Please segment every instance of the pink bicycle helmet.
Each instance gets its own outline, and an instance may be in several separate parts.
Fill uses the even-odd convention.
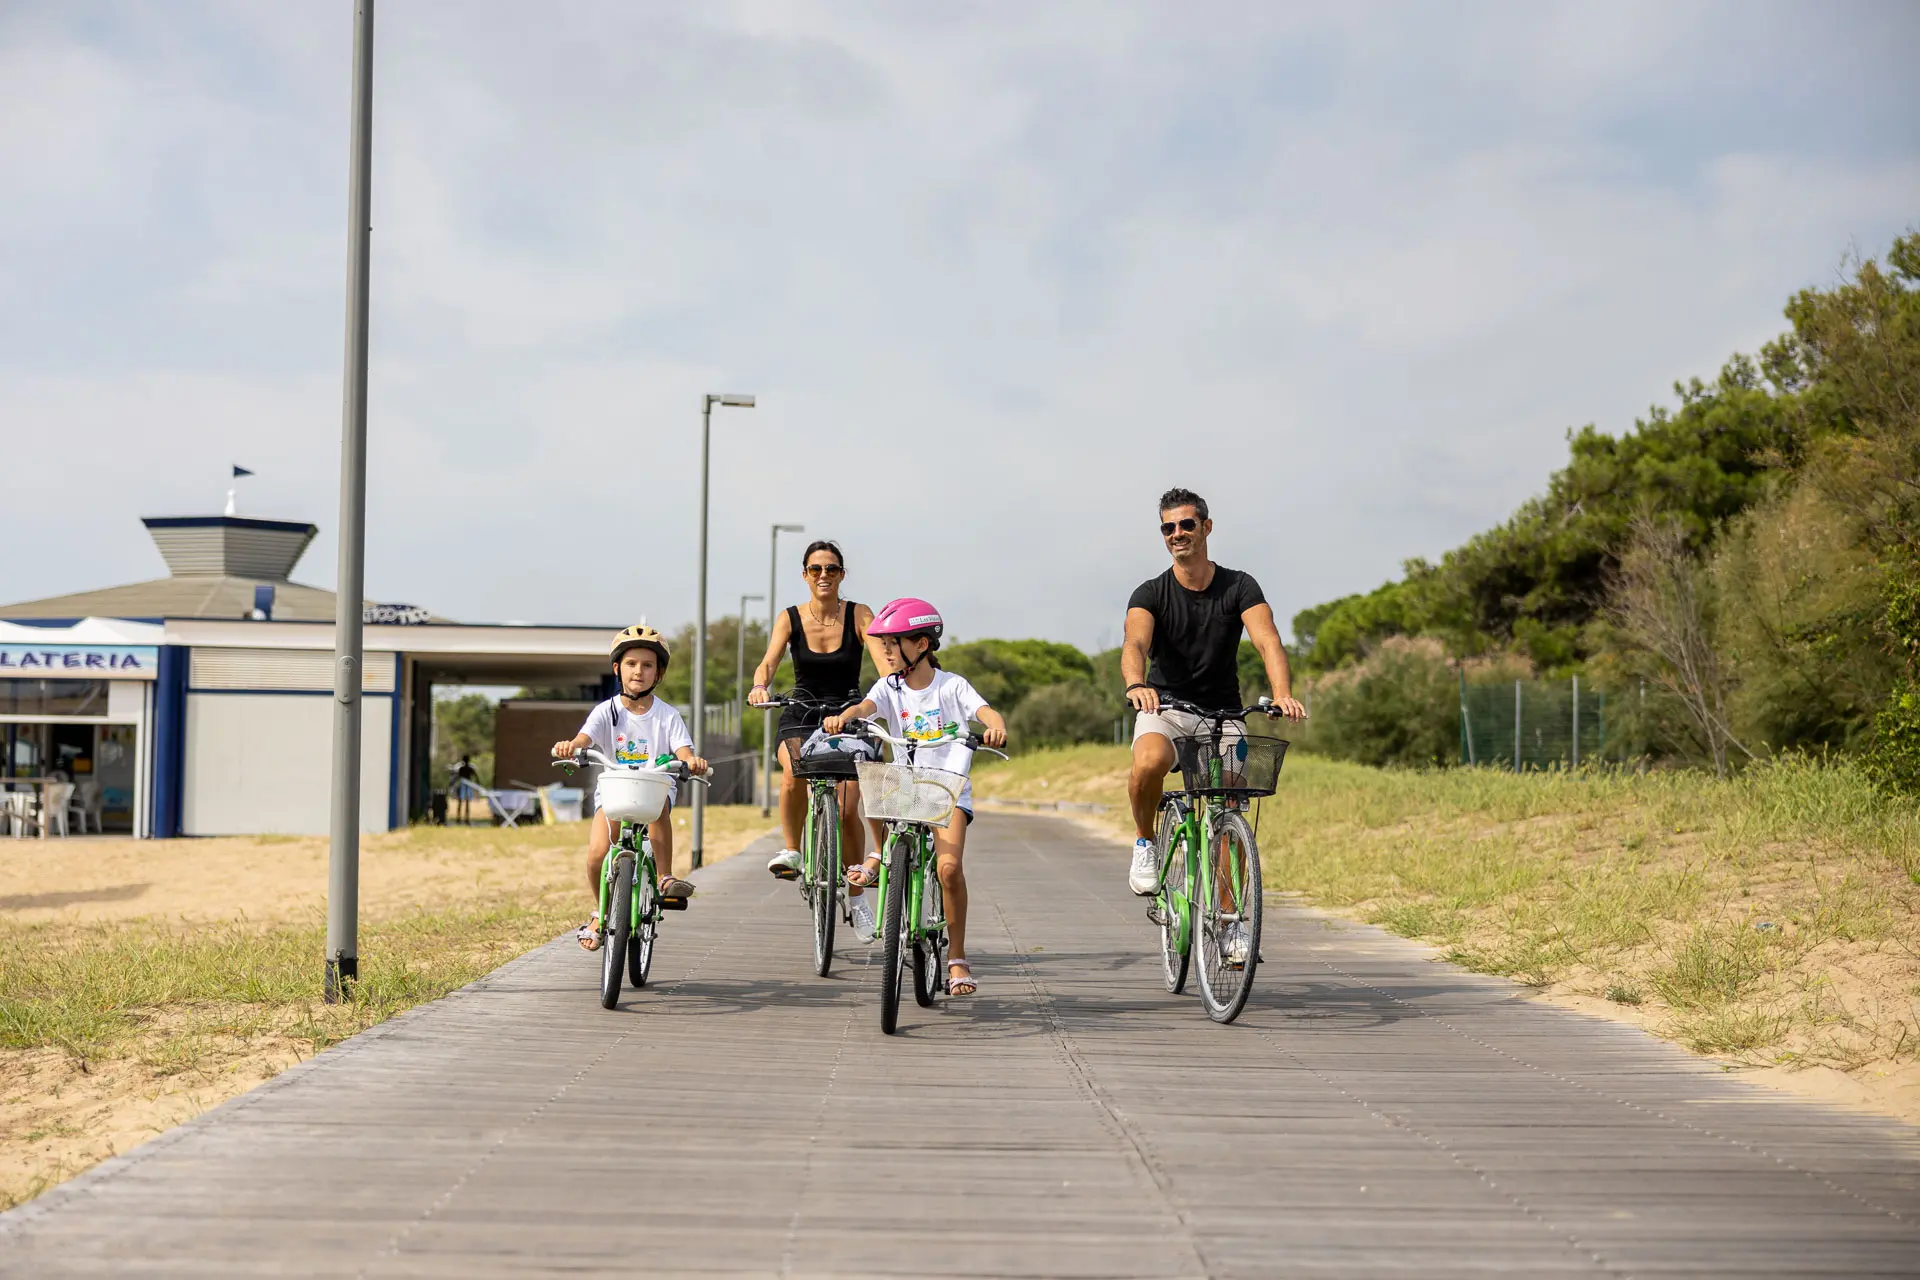
[[[943,631],[943,619],[933,605],[921,598],[903,597],[890,601],[877,612],[867,628],[867,635],[881,637],[904,637],[922,634],[938,641]]]

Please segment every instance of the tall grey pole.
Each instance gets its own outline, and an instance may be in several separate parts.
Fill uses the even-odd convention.
[[[336,1004],[349,997],[357,974],[357,942],[365,516],[365,480],[370,240],[370,174],[374,0],[356,0],[350,148],[349,249],[334,672],[334,706],[325,999]]]
[[[763,793],[762,818],[770,815],[773,798],[773,733],[776,721],[772,712],[763,713],[763,750],[762,755]],[[771,537],[769,590],[766,598],[769,607],[768,618],[768,633],[770,643],[777,616],[776,600],[777,594],[778,538],[781,532],[803,532],[803,525],[774,523],[771,527]]]
[[[710,420],[714,396],[708,395],[703,400],[700,485],[697,614],[695,635],[692,703],[694,755],[705,758],[705,745],[708,536],[709,456]],[[697,870],[703,865],[705,787],[688,786],[693,793],[692,804],[690,867]]]

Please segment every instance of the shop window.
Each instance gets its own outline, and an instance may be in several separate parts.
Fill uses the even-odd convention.
[[[96,680],[60,680],[0,679],[0,714],[27,715],[105,716],[108,710],[109,682]]]

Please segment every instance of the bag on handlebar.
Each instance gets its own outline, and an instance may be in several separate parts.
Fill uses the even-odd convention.
[[[862,761],[873,761],[879,758],[878,744],[852,734],[827,734],[824,729],[815,729],[793,755],[793,775],[797,778],[826,778],[853,779],[857,777],[857,764]]]

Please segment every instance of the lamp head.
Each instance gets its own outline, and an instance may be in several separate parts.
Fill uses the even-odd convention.
[[[709,405],[714,404],[731,407],[755,408],[755,399],[754,395],[732,394],[709,394],[706,398]]]

